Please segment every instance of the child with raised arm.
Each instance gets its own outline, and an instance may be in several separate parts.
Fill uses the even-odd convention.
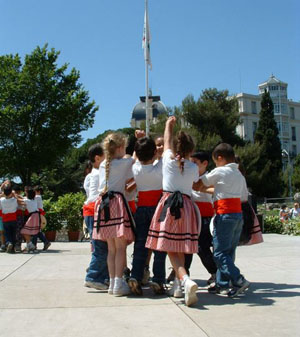
[[[134,231],[133,233],[134,221],[129,207],[124,195],[126,182],[133,177],[132,170],[133,158],[124,158],[127,138],[119,133],[111,133],[103,140],[103,147],[105,155],[105,159],[100,165],[99,173],[100,179],[100,185],[99,189],[100,195],[95,204],[95,220],[93,232],[93,239],[106,241],[108,246],[108,254],[107,259],[110,281],[108,293],[117,296],[129,295],[130,291],[127,283],[122,279],[123,271],[126,265],[126,249],[128,244],[134,240]]]
[[[185,304],[189,306],[197,302],[197,297],[196,292],[198,288],[197,284],[190,279],[184,267],[184,253],[192,254],[198,252],[198,239],[201,221],[198,209],[191,200],[191,195],[193,184],[199,181],[198,167],[188,159],[194,150],[194,144],[192,138],[187,134],[182,131],[179,132],[173,144],[173,129],[177,118],[173,116],[167,120],[165,128],[164,137],[163,170],[163,195],[159,202],[152,220],[147,239],[146,247],[150,249],[167,252],[177,277],[174,281],[173,288],[174,293],[181,287],[180,282],[183,283],[185,294]]]
[[[131,277],[128,282],[132,292],[137,295],[142,295],[142,290],[141,285],[143,280],[144,270],[148,256],[148,250],[145,245],[149,228],[157,205],[162,193],[162,161],[160,160],[154,165],[156,157],[156,146],[154,140],[145,136],[144,138],[138,139],[135,145],[135,151],[138,161],[133,165],[132,170],[138,193],[138,207],[134,217],[136,225],[136,233],[132,266]],[[166,252],[154,251],[153,276],[150,286],[153,290],[155,294],[163,294],[165,291],[164,282],[165,284],[165,264]]]
[[[209,292],[225,294],[232,297],[241,293],[248,288],[250,284],[244,277],[234,263],[236,248],[239,242],[243,224],[243,219],[241,205],[241,198],[246,186],[245,179],[238,169],[238,164],[235,163],[235,156],[233,148],[229,144],[221,143],[213,150],[212,158],[216,165],[215,169],[201,177],[202,183],[207,187],[214,186],[214,193],[213,197],[216,214],[214,221],[213,237],[214,257],[217,266],[216,285],[209,288]]]

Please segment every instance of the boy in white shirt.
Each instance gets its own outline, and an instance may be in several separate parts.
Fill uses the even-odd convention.
[[[219,293],[226,294],[230,297],[236,296],[248,288],[250,284],[244,277],[234,263],[236,247],[237,247],[242,229],[243,221],[241,206],[241,197],[246,184],[245,179],[240,172],[236,163],[233,149],[229,144],[221,143],[214,150],[212,155],[216,168],[201,178],[203,184],[207,187],[214,186],[214,193],[213,197],[216,214],[214,221],[213,239],[214,257],[217,266],[216,285],[208,289],[212,293]]]

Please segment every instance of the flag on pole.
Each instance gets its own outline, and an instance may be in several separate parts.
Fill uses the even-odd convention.
[[[147,64],[150,68],[152,71],[152,65],[150,55],[150,40],[151,40],[149,24],[148,12],[148,8],[147,1],[146,2],[144,19],[143,38],[142,42],[142,46],[144,50],[144,58]]]

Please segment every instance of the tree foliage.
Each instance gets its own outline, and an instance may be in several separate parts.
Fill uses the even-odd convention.
[[[255,141],[260,145],[260,149],[257,154],[258,160],[256,164],[256,170],[258,174],[257,188],[256,189],[259,196],[274,197],[280,196],[283,190],[282,175],[282,161],[281,144],[278,135],[278,130],[274,116],[273,105],[269,92],[265,92],[262,96],[261,105],[261,109],[259,119],[259,124],[255,136]]]
[[[42,48],[38,47],[30,54],[25,56],[23,65],[19,55],[8,55],[0,56],[0,138],[1,176],[9,175],[19,176],[24,184],[30,184],[33,172],[38,174],[45,168],[50,169],[57,166],[57,161],[64,156],[71,147],[77,145],[81,140],[80,132],[87,129],[93,125],[95,113],[98,109],[94,101],[90,102],[88,93],[78,81],[80,77],[79,72],[73,68],[67,73],[68,64],[57,65],[59,53],[53,49],[49,50],[47,44]]]

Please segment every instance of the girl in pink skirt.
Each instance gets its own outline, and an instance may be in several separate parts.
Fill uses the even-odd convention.
[[[198,238],[200,231],[201,224],[200,215],[198,209],[192,201],[190,197],[193,188],[197,188],[197,183],[199,179],[198,167],[188,159],[194,150],[194,144],[192,138],[181,130],[173,143],[172,134],[174,125],[176,121],[176,117],[171,117],[167,120],[164,135],[163,174],[163,188],[164,192],[153,217],[147,238],[146,247],[150,249],[167,252],[173,267],[176,273],[176,277],[171,294],[178,298],[182,294],[180,280],[183,284],[185,292],[185,302],[188,307],[197,302],[197,297],[196,292],[198,288],[197,284],[190,279],[184,267],[184,253],[190,254],[198,252]]]
[[[26,207],[25,215],[28,215],[27,220],[25,224],[21,230],[21,234],[23,235],[26,242],[26,245],[25,252],[30,252],[35,250],[35,245],[33,245],[31,241],[31,237],[39,233],[41,227],[40,226],[40,212],[39,212],[37,200],[35,198],[35,192],[32,187],[27,187],[26,189],[25,187],[26,198],[24,198],[25,207]]]
[[[107,260],[110,279],[110,284],[108,293],[117,296],[128,295],[130,290],[127,284],[122,278],[123,271],[126,265],[126,249],[128,244],[134,241],[134,221],[128,204],[124,195],[126,182],[133,177],[132,172],[132,165],[134,161],[132,158],[124,158],[126,145],[126,137],[119,133],[112,133],[105,138],[103,144],[105,159],[101,164],[99,168],[100,180],[100,195],[95,204],[95,221],[93,231],[93,239],[107,241],[108,247],[108,255]]]

